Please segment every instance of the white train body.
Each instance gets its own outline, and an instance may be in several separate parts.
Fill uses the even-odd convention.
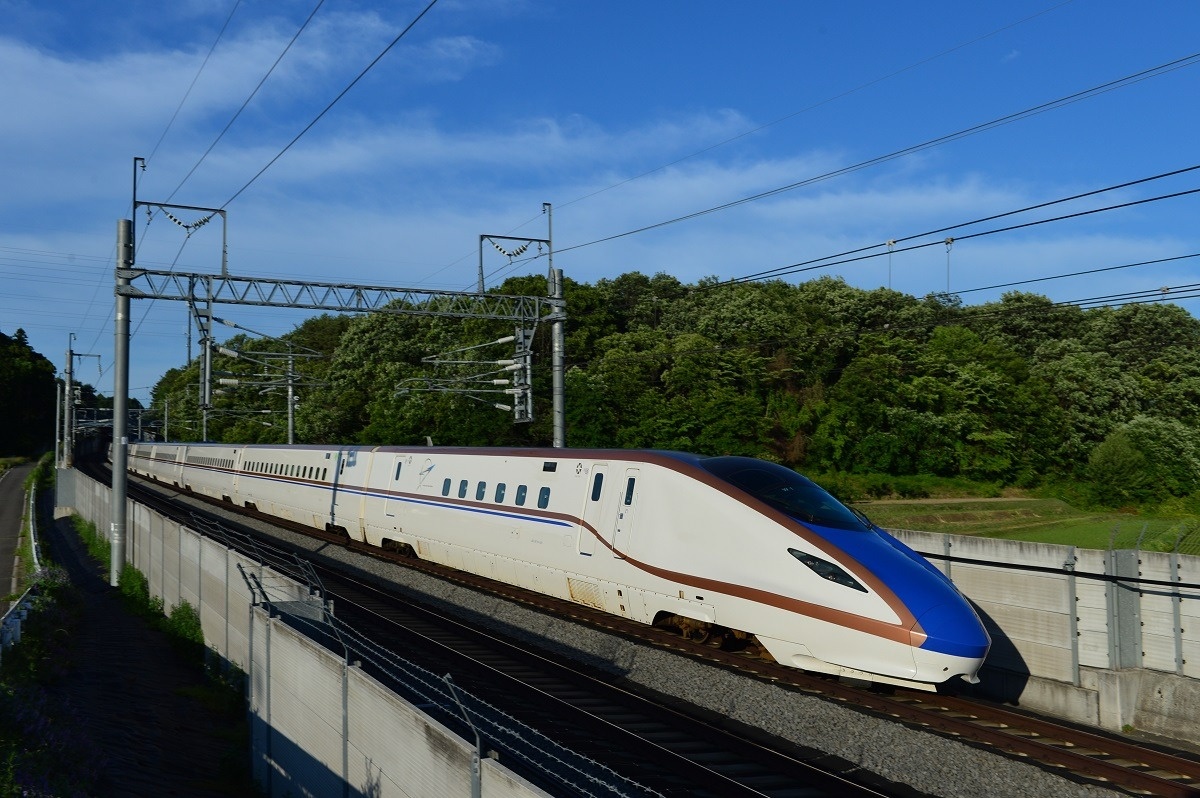
[[[409,547],[421,558],[583,604],[646,623],[669,616],[750,634],[780,663],[819,672],[926,687],[959,675],[973,682],[991,643],[973,610],[953,586],[928,563],[882,531],[866,525],[812,483],[783,467],[747,458],[705,458],[674,452],[608,450],[270,446],[140,443],[129,446],[130,471],[314,528],[339,528],[355,539],[380,547]],[[776,502],[779,492],[806,496],[803,508]],[[804,518],[815,502],[823,515]]]

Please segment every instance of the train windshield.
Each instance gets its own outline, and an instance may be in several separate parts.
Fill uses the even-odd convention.
[[[804,522],[840,529],[867,532],[870,528],[863,519],[809,479],[781,465],[746,457],[727,456],[700,459],[699,465],[713,475],[790,516]]]

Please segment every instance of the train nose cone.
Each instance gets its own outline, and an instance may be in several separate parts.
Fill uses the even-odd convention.
[[[991,640],[981,621],[970,606],[964,601],[937,605],[922,613],[917,620],[918,626],[927,636],[921,648],[949,655],[982,660],[990,648]]]

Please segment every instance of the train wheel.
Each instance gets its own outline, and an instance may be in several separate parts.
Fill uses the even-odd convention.
[[[675,616],[674,620],[674,624],[679,630],[682,636],[695,643],[703,643],[707,641],[711,634],[711,625],[707,623],[682,616]]]

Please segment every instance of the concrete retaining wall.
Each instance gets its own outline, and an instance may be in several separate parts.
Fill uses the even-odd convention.
[[[1066,546],[912,531],[895,531],[896,536],[931,559],[974,603],[994,639],[979,689],[988,695],[1042,711],[1115,730],[1129,727],[1200,744],[1200,589],[1185,587],[1200,584],[1200,557],[1128,550],[1100,551]]]
[[[244,557],[221,543],[171,521],[131,501],[127,516],[127,561],[148,577],[151,595],[162,600],[167,612],[184,600],[198,609],[206,643],[227,661],[247,672],[254,776],[271,797],[341,795],[366,798],[470,796],[473,746],[354,666],[348,664],[272,614],[272,606],[311,606],[308,587]],[[111,489],[70,470],[59,470],[58,505],[71,508],[108,537],[111,514]],[[481,770],[482,795],[492,798],[529,798],[549,795],[495,761],[484,758]],[[270,604],[256,603],[247,575],[266,591]]]
[[[250,705],[257,782],[271,785],[270,795],[338,795],[347,783],[350,796],[470,796],[473,746],[400,698],[354,664],[348,664],[261,607],[254,608],[252,621],[253,659]],[[517,798],[548,795],[486,757],[481,762],[481,795]]]

